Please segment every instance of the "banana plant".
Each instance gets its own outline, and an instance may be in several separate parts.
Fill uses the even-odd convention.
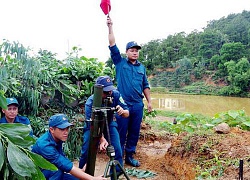
[[[83,56],[79,57],[77,52],[82,50],[74,46],[73,52],[69,54],[69,57],[64,60],[60,60],[56,59],[54,54],[46,50],[39,50],[38,54],[31,56],[29,49],[16,42],[12,43],[6,41],[2,44],[0,44],[0,89],[6,97],[17,97],[19,104],[19,113],[30,118],[33,131],[37,132],[36,136],[40,136],[46,128],[44,124],[48,118],[52,113],[61,112],[66,113],[70,110],[74,110],[73,114],[77,113],[77,105],[84,102],[92,93],[93,86],[97,77],[103,75],[114,75],[114,68],[107,68],[103,62],[98,62],[96,58],[87,58]],[[76,159],[79,155],[76,143],[73,143],[67,147],[74,151],[69,156]],[[68,141],[80,143],[81,139],[76,139],[74,135]],[[6,99],[0,97],[0,103]],[[3,102],[1,106],[5,106]],[[39,117],[37,118],[31,118],[32,117]]]

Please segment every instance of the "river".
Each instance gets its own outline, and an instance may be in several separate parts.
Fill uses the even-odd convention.
[[[230,110],[244,110],[246,114],[246,115],[250,116],[250,98],[228,97],[220,96],[198,95],[193,95],[171,94],[161,94],[151,93],[153,108],[163,110],[176,111],[188,113],[196,113],[206,115],[213,117],[216,113],[224,112]]]

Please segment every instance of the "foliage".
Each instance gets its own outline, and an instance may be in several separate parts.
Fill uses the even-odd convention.
[[[157,116],[172,117],[176,117],[182,114],[181,112],[174,111],[160,110],[156,110],[156,112]]]
[[[250,75],[249,60],[250,56],[249,45],[250,12],[244,10],[242,13],[229,15],[228,17],[210,21],[203,32],[194,31],[189,34],[181,32],[169,36],[164,39],[153,40],[143,45],[140,54],[139,61],[143,63],[147,69],[147,74],[151,75],[150,82],[152,87],[163,87],[157,91],[162,91],[207,94],[214,94],[232,96],[249,96],[249,83]],[[56,59],[56,55],[46,50],[40,50],[37,55],[33,55],[30,49],[25,47],[18,42],[11,42],[4,40],[0,47],[0,106],[6,109],[6,104],[5,97],[16,96],[20,104],[20,114],[26,114],[31,120],[31,124],[37,138],[47,130],[47,121],[50,116],[58,112],[66,113],[76,124],[76,129],[72,130],[68,141],[65,145],[65,150],[68,156],[72,159],[77,158],[81,141],[81,133],[82,121],[77,121],[78,107],[79,103],[83,103],[92,92],[94,81],[100,75],[108,75],[115,79],[115,71],[110,58],[107,62],[107,66],[94,58],[79,57],[78,52],[82,50],[77,47],[73,47],[67,58],[63,60]],[[189,114],[171,114],[177,119],[177,124],[172,124],[167,121],[157,124],[160,128],[164,128],[173,133],[190,132],[200,131],[209,129],[218,123],[225,122],[232,126],[237,126],[243,129],[249,130],[249,118],[241,111],[229,111],[217,115],[212,119],[198,117],[200,116]],[[13,138],[4,134],[1,137],[2,148],[6,148],[15,149],[19,153],[29,154],[28,160],[32,155],[18,144],[12,143]],[[8,161],[2,161],[5,169],[5,177],[9,177],[13,174],[18,178],[22,179],[20,175],[14,171],[10,168],[12,164],[5,165]],[[228,85],[222,88],[207,85],[204,81],[208,77],[212,80],[224,81],[222,82]],[[145,108],[143,119],[149,119],[154,118],[159,112],[153,111],[150,115]],[[25,170],[26,175],[33,175],[35,172],[33,164],[29,172]],[[30,164],[29,160],[23,162]],[[20,137],[25,139],[22,134]],[[214,162],[218,162],[216,158]]]
[[[232,110],[215,114],[212,118],[205,116],[197,114],[181,113],[162,111],[156,110],[156,116],[154,117],[149,117],[147,122],[152,123],[151,119],[152,121],[158,115],[168,117],[175,117],[177,123],[175,124],[168,122],[170,121],[165,121],[158,123],[159,124],[153,123],[156,125],[158,129],[165,129],[165,130],[170,132],[171,133],[176,133],[178,134],[182,132],[189,132],[189,133],[202,131],[210,129],[217,125],[221,123],[226,123],[231,127],[238,127],[244,130],[250,130],[250,117],[246,115],[244,110]]]
[[[142,170],[134,168],[128,169],[130,168],[126,168],[125,170],[127,175],[132,176],[134,176],[138,178],[138,179],[142,179],[149,178],[156,176],[157,174],[153,172],[146,170]]]
[[[170,123],[166,118],[166,121],[155,121],[153,116],[145,121],[150,124],[154,129],[167,131],[171,134],[176,134],[180,135],[180,138],[183,133],[184,135],[182,139],[173,149],[169,150],[175,154],[178,153],[182,156],[187,153],[192,153],[195,158],[194,160],[197,165],[195,171],[196,169],[196,179],[217,179],[223,176],[226,167],[230,166],[239,167],[239,158],[225,158],[225,152],[217,150],[214,146],[219,143],[220,139],[225,137],[222,133],[220,136],[214,134],[213,127],[221,123],[227,123],[231,127],[237,127],[241,129],[249,131],[250,129],[250,117],[245,114],[244,110],[232,110],[216,114],[212,118],[206,116],[195,114],[161,111],[157,110],[157,115],[168,117],[176,117],[176,124]],[[246,159],[250,159],[247,156]]]
[[[2,178],[6,179],[45,179],[44,175],[41,173],[40,168],[52,170],[56,170],[57,168],[39,155],[31,152],[29,149],[35,143],[35,139],[29,136],[30,129],[27,125],[16,123],[12,124],[0,124],[0,169],[1,169],[0,173]]]
[[[7,109],[7,103],[6,99],[4,95],[4,92],[0,90],[0,107],[4,109]]]
[[[19,114],[25,115],[29,117],[35,136],[40,137],[48,128],[47,122],[50,116],[56,113],[66,113],[73,121],[75,114],[79,113],[78,108],[79,103],[83,103],[92,93],[94,82],[97,77],[104,74],[110,75],[113,79],[114,69],[105,66],[104,63],[100,62],[95,58],[78,57],[78,53],[81,49],[74,47],[65,60],[58,60],[54,57],[57,55],[49,51],[40,49],[37,55],[31,56],[30,49],[17,42],[4,41],[0,46],[0,99],[1,107],[7,108],[6,107],[5,97],[16,97],[20,105],[19,108]],[[77,159],[80,154],[79,144],[82,142],[80,128],[82,127],[82,123],[78,123],[76,129],[72,130],[67,143],[65,143],[65,151],[67,156],[71,159]]]
[[[167,89],[164,87],[152,87],[151,89],[150,87],[150,92],[153,93],[161,93],[166,94],[167,93]]]
[[[201,81],[196,81],[198,82],[195,82],[188,86],[186,86],[180,89],[179,91],[184,93],[187,94],[197,94],[210,95],[214,95],[218,94],[218,93],[220,90],[220,88],[215,86],[203,84],[205,83]]]
[[[154,77],[149,81],[154,83],[150,85],[154,86],[153,85],[157,87],[158,86],[165,87],[179,88],[189,84],[190,83],[190,79],[192,66],[191,60],[185,57],[184,58],[177,61],[173,64],[173,67],[176,69],[172,72],[173,71],[165,71]],[[165,78],[168,77],[167,79]]]
[[[45,59],[40,57],[29,57],[26,53],[24,56],[23,52],[27,52],[28,50],[18,43],[13,45],[18,46],[17,58],[13,58],[12,55],[16,51],[12,52],[8,47],[12,47],[12,43],[5,42],[2,47],[8,50],[2,52],[6,57],[2,64],[3,68],[1,68],[0,73],[0,78],[4,80],[0,88],[3,89],[7,97],[17,97],[20,105],[19,109],[21,113],[34,115],[38,114],[38,110],[43,93],[44,94],[54,95],[56,89],[63,94],[63,98],[67,103],[67,100],[71,98],[69,94],[71,95],[74,91],[76,94],[77,90],[74,87],[67,84],[68,83],[67,79],[63,80],[58,72],[58,68],[60,68],[62,64],[61,65],[59,61],[55,60],[53,56],[49,56],[49,59]],[[19,56],[19,50],[23,53]],[[46,55],[49,53],[42,52]],[[22,76],[19,75],[22,74]]]
[[[79,113],[81,109],[77,108],[73,110],[68,108],[66,109],[57,111],[53,109],[44,110],[40,117],[34,117],[30,116],[31,124],[33,130],[34,136],[39,137],[46,132],[49,128],[48,123],[48,119],[53,115],[57,113],[66,113],[69,118],[70,122],[74,124],[75,125],[70,128],[68,139],[64,144],[63,149],[67,157],[73,161],[73,160],[78,159],[81,153],[82,137],[82,131],[83,125],[85,118],[83,114]]]
[[[234,165],[237,159],[233,158],[227,158],[225,157],[227,153],[228,152],[224,152],[217,149],[216,146],[224,137],[219,136],[215,136],[212,130],[204,130],[206,131],[202,131],[190,133],[185,134],[185,135],[179,144],[172,149],[171,148],[171,152],[178,152],[182,154],[186,153],[191,154],[192,154],[193,159],[192,159],[196,164],[196,179],[217,179],[224,175],[225,168],[233,164]]]
[[[38,117],[30,116],[29,118],[31,122],[31,126],[33,131],[33,133],[35,137],[39,137],[45,133],[49,128],[48,127],[47,119],[50,118],[48,116],[46,120],[45,118],[44,120],[43,117]]]
[[[169,128],[169,130],[170,128],[172,133],[176,133],[178,134],[182,132],[188,132],[190,133],[203,130],[206,129],[208,129],[213,126],[209,123],[207,118],[197,118],[200,116],[196,115],[195,115],[187,113],[186,114],[182,114],[176,117],[176,122],[178,123],[174,124],[172,123],[166,122],[166,124],[168,123]]]
[[[225,159],[225,154],[219,153],[224,151],[214,150],[214,145],[218,144],[220,138],[225,134],[220,134],[214,133],[213,127],[217,125],[218,123],[225,122],[229,124],[234,121],[238,122],[237,123],[236,128],[230,128],[233,130],[229,132],[231,133],[225,135],[226,137],[234,136],[236,131],[240,137],[242,133],[244,134],[248,134],[248,132],[244,133],[245,132],[238,130],[238,126],[239,128],[247,130],[244,126],[245,123],[248,124],[249,118],[242,110],[238,111],[228,111],[223,113],[219,113],[222,117],[219,116],[221,122],[215,123],[213,121],[214,119],[210,117],[200,116],[192,114],[194,118],[189,118],[200,122],[206,122],[212,125],[208,129],[198,128],[191,132],[187,132],[183,127],[181,133],[177,133],[175,128],[180,122],[177,121],[177,124],[173,124],[172,122],[175,117],[183,116],[184,114],[176,111],[162,110],[157,110],[157,115],[155,118],[151,117],[146,119],[146,123],[150,124],[151,130],[150,132],[144,132],[148,135],[154,133],[159,135],[159,132],[164,135],[169,134],[163,137],[171,138],[172,145],[175,146],[179,144],[181,138],[189,136],[196,134],[198,139],[187,139],[178,150],[181,151],[177,156],[178,151],[173,150],[173,155],[179,157],[184,160],[189,157],[199,157],[193,161],[195,164],[199,164],[199,168],[197,165],[197,176],[202,175],[199,179],[219,179],[218,176],[225,173],[228,175],[228,171],[224,172],[223,170],[234,169],[238,167],[236,158],[230,158],[231,151],[226,153],[227,157]],[[199,145],[201,147],[194,150],[192,145],[190,147],[190,141],[194,141],[193,143],[197,145],[204,137],[204,144]],[[229,145],[237,145],[237,142],[234,137],[223,140],[224,143],[230,141]],[[214,136],[218,137],[218,139],[212,140],[210,135],[205,132],[208,132]],[[244,158],[247,167],[249,164],[247,160],[250,158]],[[227,147],[219,146],[223,149],[231,149]],[[238,157],[236,152],[234,157]],[[184,152],[183,151],[184,146],[186,148]],[[199,155],[195,154],[200,151]],[[217,101],[214,103],[218,105]],[[215,118],[218,115],[214,115]],[[230,127],[234,127],[231,124]],[[189,126],[188,122],[186,125]],[[241,139],[244,141],[244,138]],[[244,147],[241,149],[244,150]],[[168,152],[169,155],[169,149]]]
[[[211,123],[215,125],[225,122],[223,123],[227,123],[230,127],[238,127],[244,130],[250,130],[250,117],[246,115],[244,110],[230,110],[230,111],[218,113],[214,116],[211,122]]]
[[[146,122],[153,126],[155,129],[167,131],[167,132],[175,134],[179,134],[183,132],[188,132],[190,133],[209,129],[210,128],[214,126],[208,122],[212,121],[209,117],[198,114],[193,114],[176,112],[168,111],[156,110],[155,114],[157,115],[154,117],[147,117]],[[170,118],[174,119],[175,123],[171,122],[166,118],[166,120],[164,121],[154,121],[155,117],[157,120],[157,116],[172,117]]]
[[[249,33],[250,21],[249,16],[250,12],[244,10],[242,13],[236,14],[231,14],[218,20],[209,21],[207,26],[202,32],[194,31],[189,34],[182,32],[167,36],[165,39],[157,40],[153,40],[143,45],[140,54],[140,61],[145,65],[150,76],[150,83],[152,87],[166,87],[171,92],[175,91],[176,92],[182,91],[182,88],[199,80],[203,82],[206,87],[210,85],[206,83],[206,79],[213,80],[218,80],[218,82],[223,82],[223,85],[229,87],[224,88],[220,91],[214,91],[217,95],[232,96],[249,96],[249,87],[248,74],[246,70],[242,71],[235,76],[231,73],[229,71],[227,63],[231,61],[237,63],[244,57],[248,62],[250,57],[249,44]],[[208,77],[206,71],[212,70],[215,72]],[[215,81],[214,86],[220,88]],[[191,67],[188,63],[188,60],[191,64]],[[240,85],[243,81],[242,88]],[[236,72],[239,68],[235,68]]]
[[[55,60],[55,54],[45,50],[39,50],[38,55],[30,57],[28,54],[29,50],[18,43],[13,43],[6,41],[1,46],[1,53],[5,58],[0,61],[3,68],[0,69],[0,79],[2,80],[0,84],[0,90],[1,88],[8,97],[16,96],[20,104],[19,110],[21,114],[31,115],[35,115],[39,114],[39,109],[42,107],[69,107],[77,106],[79,101],[91,95],[91,91],[93,86],[93,82],[98,76],[103,75],[104,72],[109,72],[109,75],[112,75],[112,71],[104,66],[104,63],[99,62],[94,58],[78,57],[76,52],[80,50],[73,46],[73,52],[69,54],[69,57],[63,61]]]
[[[143,119],[146,119],[146,117],[156,117],[156,110],[152,110],[151,112],[148,112],[148,109],[144,108],[143,113]]]
[[[237,62],[232,60],[228,62],[225,63],[225,66],[227,70],[228,74],[228,81],[230,84],[230,89],[234,89],[236,91],[234,91],[229,95],[245,96],[250,84],[250,65],[249,61],[245,58],[243,58],[238,61]]]
[[[64,144],[64,151],[68,158],[72,160],[78,159],[78,158],[81,154],[82,143],[82,139],[83,131],[82,132],[83,125],[84,121],[83,123],[80,119],[79,121],[79,115],[76,115],[70,118],[73,120],[70,122],[74,124],[73,128],[72,126],[71,128],[68,139]]]
[[[214,157],[214,158],[209,159],[204,161],[203,159],[200,159],[201,164],[197,166],[196,169],[198,175],[197,179],[199,180],[204,179],[216,179],[222,176],[223,176],[225,168],[231,164],[232,164],[231,160],[227,159],[228,158],[223,158],[223,152],[220,152],[216,151],[212,153]]]

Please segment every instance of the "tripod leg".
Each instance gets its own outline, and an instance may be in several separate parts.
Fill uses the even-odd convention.
[[[113,176],[112,180],[117,180],[117,175],[115,163],[113,161],[112,166],[112,171],[113,169],[112,178]]]
[[[104,177],[107,178],[108,177],[108,173],[111,165],[111,162],[108,162],[105,169],[104,173]]]
[[[104,176],[104,177],[108,178],[107,177],[111,177],[112,180],[116,180],[118,179],[117,175],[119,176],[123,174],[125,175],[123,176],[125,176],[127,180],[130,180],[129,176],[126,173],[126,172],[119,162],[120,161],[114,160],[112,160],[108,162],[105,169]],[[118,175],[117,173],[116,166],[118,166],[118,167],[121,171]],[[113,172],[112,173],[110,176],[108,175],[108,171],[109,173],[111,168]]]
[[[115,171],[115,174],[117,174],[116,171],[116,167],[117,165],[120,169],[122,173],[118,175],[124,174],[124,176],[125,176],[127,180],[130,180],[126,172],[119,162],[120,161],[114,160],[114,162],[112,163],[114,171]]]
[[[108,162],[105,169],[104,173],[104,177],[107,178],[107,177],[111,177],[112,180],[117,180],[117,178],[116,165],[114,161],[115,160],[112,160]],[[110,170],[112,169],[112,174],[108,175],[109,172],[110,174]]]

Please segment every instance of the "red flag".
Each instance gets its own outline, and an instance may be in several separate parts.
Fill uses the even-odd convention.
[[[102,0],[100,6],[105,15],[106,15],[110,12],[111,8],[110,0]]]

